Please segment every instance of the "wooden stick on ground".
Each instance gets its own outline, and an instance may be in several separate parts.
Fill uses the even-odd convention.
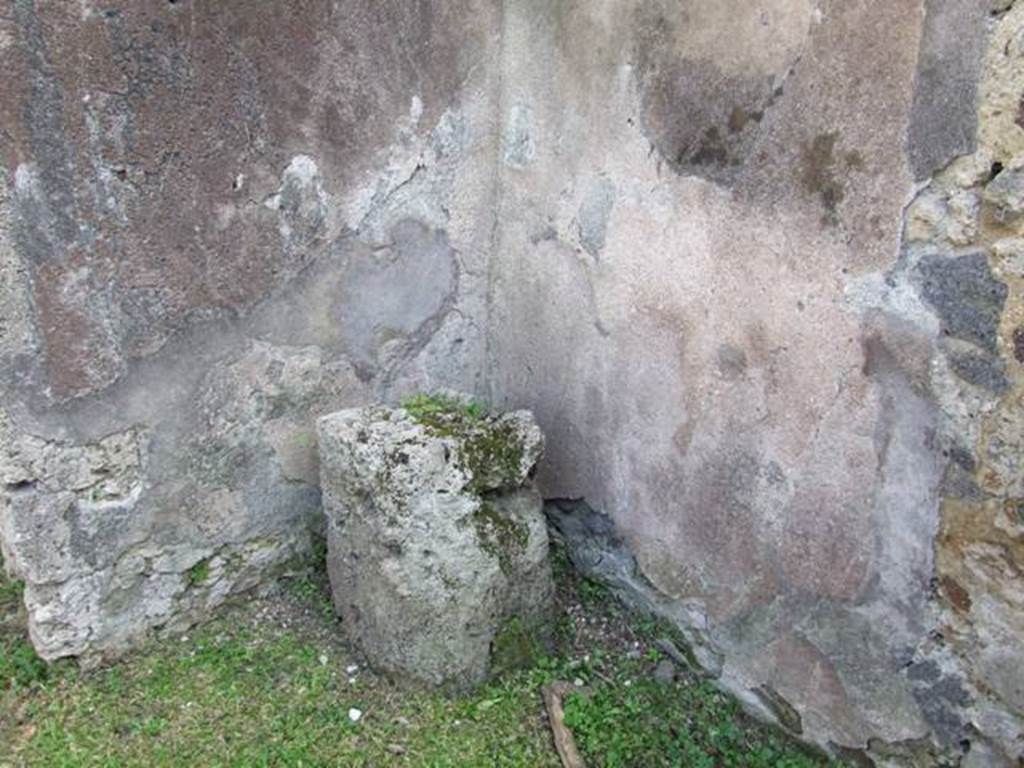
[[[563,681],[559,681],[542,687],[542,694],[548,715],[554,742],[564,768],[585,768],[585,764],[578,750],[571,732],[564,723],[564,711],[562,703],[563,697],[574,688],[571,684]]]

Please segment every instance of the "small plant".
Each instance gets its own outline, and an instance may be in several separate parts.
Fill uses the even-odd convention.
[[[401,406],[416,420],[429,425],[433,425],[439,421],[452,418],[465,419],[476,421],[482,420],[487,414],[487,409],[482,405],[474,401],[465,401],[451,396],[440,394],[426,394],[420,393],[405,399],[401,402]]]
[[[319,571],[325,571],[326,567],[326,561],[328,552],[327,547],[327,541],[325,536],[315,535],[312,542],[312,547],[313,567]]]
[[[643,614],[635,621],[635,629],[637,636],[647,641],[653,641],[657,638],[661,629],[661,622],[652,615],[648,614]]]
[[[286,583],[289,590],[297,597],[308,604],[310,608],[316,612],[324,622],[329,624],[338,621],[326,581],[326,577],[318,572],[313,574],[290,579]]]
[[[730,766],[749,768],[810,768],[821,765],[821,761],[805,753],[796,745],[746,721],[737,704],[706,682],[666,685],[640,676],[627,682],[601,683],[590,692],[570,695],[565,704],[565,722],[572,730],[589,765],[611,768],[627,768],[631,766],[681,766],[707,768]]]
[[[337,618],[332,602],[326,569],[327,551],[327,542],[325,536],[313,535],[311,560],[296,564],[296,572],[285,580],[286,589],[303,601],[328,624],[336,622]]]
[[[12,639],[0,642],[0,691],[6,688],[16,690],[21,689],[46,680],[48,675],[48,669],[46,663],[38,657],[30,643],[22,638]]]
[[[460,459],[472,478],[469,488],[475,492],[485,492],[488,488],[500,486],[505,478],[517,477],[521,471],[524,447],[516,425],[497,420],[488,420],[488,409],[479,403],[441,394],[418,394],[403,401],[402,406],[414,419],[438,436],[456,438],[460,445]]]
[[[537,628],[527,626],[518,616],[508,620],[492,641],[492,673],[499,674],[518,669],[528,669],[534,666],[543,655],[544,645]]]
[[[191,567],[188,572],[188,581],[190,586],[196,587],[204,583],[208,580],[210,573],[210,567],[209,560],[204,559]]]
[[[607,586],[596,580],[589,578],[582,578],[578,585],[578,592],[581,604],[585,607],[590,608],[596,608],[604,606],[610,603],[611,597]]]
[[[24,583],[20,581],[8,581],[0,578],[0,605],[5,605],[9,603],[16,603],[20,602],[24,589]]]

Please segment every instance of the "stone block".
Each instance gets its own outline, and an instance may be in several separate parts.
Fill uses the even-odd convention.
[[[416,417],[404,409],[374,407],[341,411],[321,418],[318,425],[324,507],[327,521],[328,566],[335,608],[344,620],[345,631],[375,667],[400,679],[464,690],[486,678],[494,666],[505,666],[491,651],[509,645],[500,641],[512,629],[515,636],[540,637],[548,617],[553,589],[548,558],[548,539],[541,498],[529,477],[543,449],[543,437],[529,412],[516,412],[497,417],[476,417],[456,407],[449,412]]]

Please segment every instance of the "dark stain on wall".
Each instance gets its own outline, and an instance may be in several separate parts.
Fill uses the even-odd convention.
[[[1020,326],[1014,329],[1012,336],[1014,356],[1017,362],[1024,363],[1024,326]]]
[[[837,227],[840,223],[840,207],[846,197],[847,191],[842,179],[849,179],[854,172],[863,171],[866,164],[862,154],[856,150],[839,152],[838,148],[842,137],[838,131],[831,131],[817,134],[803,146],[798,170],[800,183],[805,192],[818,199],[823,212],[821,223]]]
[[[802,157],[801,181],[805,190],[819,198],[824,211],[825,219],[832,224],[837,222],[837,210],[845,195],[842,184],[836,174],[836,165],[835,150],[839,136],[838,132],[829,132],[818,135],[805,146]]]
[[[957,156],[973,152],[977,142],[977,91],[985,38],[985,2],[950,2],[946,0],[926,0],[924,28],[920,45],[911,122],[908,133],[908,152],[911,168],[917,181],[927,178]]]
[[[656,7],[644,5],[634,15],[634,48],[635,74],[641,98],[643,128],[654,149],[676,173],[694,175],[724,184],[732,183],[750,156],[767,112],[783,93],[781,82],[786,74],[742,77],[726,73],[713,61],[684,57],[676,50],[677,25],[686,23],[685,12],[670,17]]]
[[[323,237],[285,243],[278,211],[263,204],[279,190],[287,163],[300,153],[314,158],[328,192],[341,193],[372,165],[376,151],[396,140],[396,125],[408,117],[414,96],[423,104],[419,130],[428,130],[452,104],[487,38],[475,2],[300,0],[289,2],[122,0],[87,5],[16,0],[13,4],[14,44],[0,52],[8,84],[0,98],[0,151],[14,181],[15,241],[19,257],[32,272],[36,318],[44,351],[33,385],[59,401],[92,393],[116,380],[133,360],[152,354],[189,324],[213,317],[237,317],[297,274],[328,245]]]
[[[972,606],[972,601],[968,592],[951,576],[946,575],[941,577],[940,584],[943,593],[956,610],[964,613],[968,613]]]

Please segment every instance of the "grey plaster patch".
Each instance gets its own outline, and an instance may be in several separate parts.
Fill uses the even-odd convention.
[[[407,219],[398,222],[391,230],[392,241],[379,249],[357,252],[343,278],[333,305],[332,315],[338,326],[344,346],[356,364],[365,370],[374,370],[382,364],[389,344],[403,345],[425,331],[430,324],[439,322],[444,309],[453,302],[458,286],[458,269],[453,250],[444,231],[431,229],[418,221]]]
[[[908,151],[911,167],[916,180],[926,179],[956,156],[974,152],[977,140],[977,110],[978,84],[985,44],[985,4],[978,2],[950,2],[946,0],[926,0],[924,28],[920,45],[911,122],[908,133]]]
[[[877,484],[872,505],[872,583],[865,596],[872,604],[879,623],[885,622],[890,654],[902,644],[915,644],[924,632],[928,619],[929,582],[934,568],[933,549],[919,542],[932,542],[938,531],[938,499],[935,491],[941,480],[944,465],[935,437],[939,418],[937,407],[914,376],[916,367],[925,368],[927,357],[921,362],[920,337],[910,336],[899,344],[898,336],[891,341],[893,367],[882,376],[882,410],[876,428],[875,443],[878,454]],[[893,330],[900,329],[909,335],[910,331],[898,323]],[[892,509],[901,509],[900,515],[892,515]]]
[[[578,231],[581,245],[588,254],[596,259],[604,249],[609,220],[615,201],[616,193],[616,186],[611,180],[601,177],[587,186],[577,215]]]
[[[306,155],[298,155],[291,160],[282,174],[280,189],[264,201],[264,206],[279,213],[279,230],[286,247],[290,249],[309,249],[324,232],[328,210],[328,197],[324,190],[321,175],[314,159]]]
[[[13,209],[6,170],[0,169],[0,379],[18,370],[22,377],[30,365],[28,358],[37,346],[31,302],[29,269],[16,251],[12,233]],[[15,362],[21,356],[21,361]]]
[[[510,110],[503,138],[503,157],[505,165],[518,170],[525,169],[532,161],[536,153],[536,147],[533,132],[532,115],[531,110],[528,106],[521,104],[515,104]]]
[[[998,357],[990,354],[966,351],[957,351],[950,353],[949,358],[950,367],[959,377],[972,384],[987,390],[995,394],[1001,394],[1009,388],[1005,362]]]
[[[934,660],[925,660],[912,664],[907,671],[907,677],[913,684],[914,696],[925,718],[932,727],[937,738],[944,743],[954,743],[964,730],[963,708],[970,703],[970,697],[961,680],[944,672]]]
[[[1008,293],[1007,286],[993,275],[984,252],[951,257],[939,255],[927,255],[920,260],[918,267],[921,279],[922,296],[939,312],[943,334],[974,343],[991,353],[995,353],[999,321]]]

